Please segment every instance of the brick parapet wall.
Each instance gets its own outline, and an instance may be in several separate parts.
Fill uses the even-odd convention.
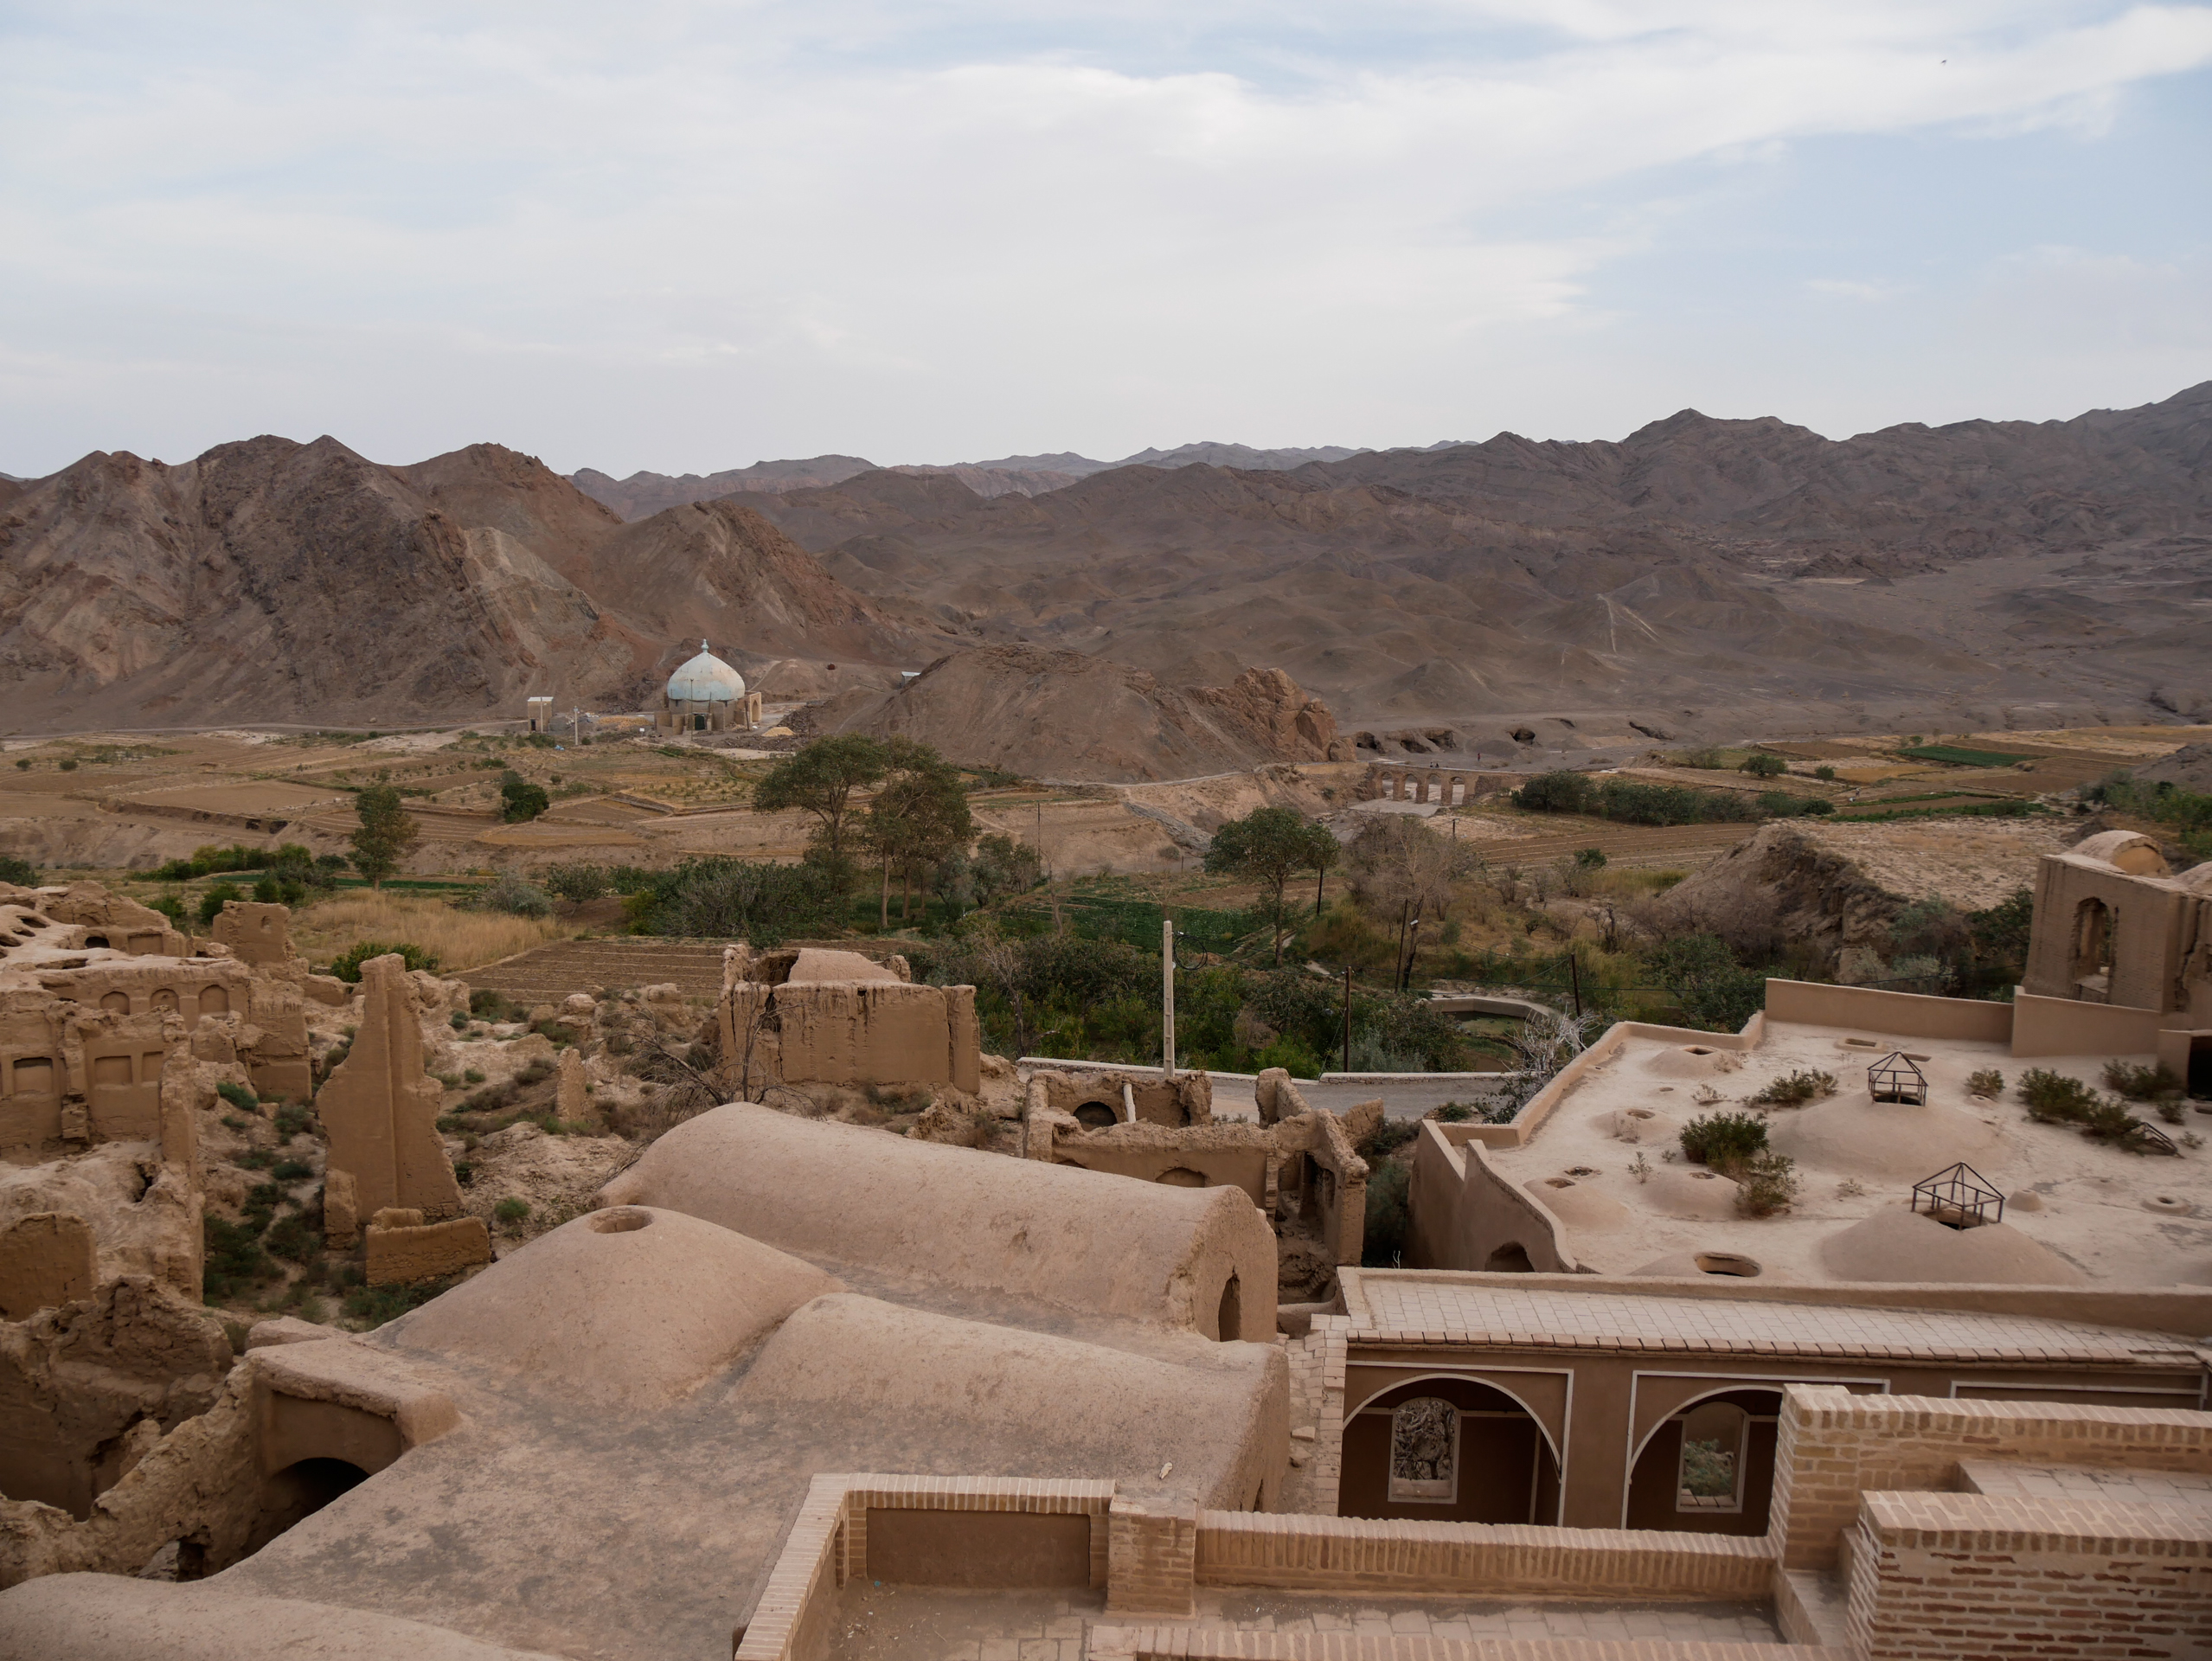
[[[1874,1661],[1977,1661],[2036,1655],[2091,1658],[2202,1657],[2212,1653],[2212,1518],[2189,1506],[2167,1503],[2117,1504],[1932,1492],[1883,1492],[1867,1495],[1850,1541],[1847,1626],[1853,1649]]]
[[[1851,1394],[1837,1387],[1788,1384],[1777,1451],[1769,1538],[1784,1568],[1827,1568],[1836,1564],[1842,1536],[1857,1523],[1863,1494],[1873,1491],[1946,1490],[1961,1460],[1989,1459],[2212,1473],[2212,1414],[2192,1411]]]
[[[1296,1591],[1387,1594],[1478,1593],[1484,1596],[1634,1599],[1763,1600],[1770,1594],[1774,1563],[1766,1538],[1638,1530],[1607,1530],[1209,1510],[1198,1515],[1196,1579],[1209,1586],[1268,1587]]]
[[[1405,1635],[1270,1632],[1228,1626],[1099,1624],[1090,1629],[1085,1651],[1090,1661],[1860,1661],[1842,1649],[1803,1645],[1643,1639],[1449,1639]]]
[[[1195,1503],[1162,1499],[1142,1501],[1117,1497],[1109,1515],[1108,1612],[1188,1616],[1195,1613],[1194,1587],[1199,1511]]]
[[[734,1653],[739,1661],[816,1661],[826,1652],[839,1590],[848,1580],[868,1573],[867,1525],[870,1509],[1104,1516],[1112,1504],[1112,1482],[858,1473],[816,1475],[767,1577]],[[1093,1527],[1092,1583],[1105,1584],[1107,1566],[1106,1530]]]

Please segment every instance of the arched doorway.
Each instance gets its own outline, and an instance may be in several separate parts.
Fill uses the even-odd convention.
[[[1484,1273],[1534,1273],[1534,1265],[1524,1246],[1516,1241],[1501,1246],[1490,1254],[1484,1265]]]
[[[1189,1188],[1203,1188],[1209,1185],[1203,1173],[1184,1167],[1173,1167],[1161,1172],[1156,1180],[1161,1184]]]
[[[2112,909],[2099,899],[2085,899],[2077,907],[2074,933],[2074,956],[2072,976],[2078,997],[2099,1002],[2109,992],[2113,940],[2116,920]]]
[[[1500,1523],[1556,1523],[1560,1501],[1560,1466],[1548,1433],[1524,1406],[1507,1391],[1469,1378],[1427,1378],[1386,1391],[1362,1405],[1345,1423],[1337,1514],[1350,1517]]]
[[[263,1479],[259,1514],[247,1549],[249,1555],[368,1479],[369,1472],[349,1461],[330,1457],[311,1457],[297,1461]]]
[[[1718,1391],[1686,1405],[1653,1429],[1631,1472],[1625,1528],[1754,1536],[1766,1533],[1782,1395],[1777,1389],[1749,1388]]]
[[[1240,1279],[1233,1272],[1225,1285],[1217,1307],[1216,1318],[1216,1335],[1219,1341],[1228,1342],[1241,1340],[1242,1322]]]

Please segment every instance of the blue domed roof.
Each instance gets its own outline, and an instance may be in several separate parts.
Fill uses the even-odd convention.
[[[707,650],[707,642],[702,641],[700,652],[673,672],[667,684],[667,697],[672,702],[712,702],[740,701],[746,696],[746,683],[737,670]]]

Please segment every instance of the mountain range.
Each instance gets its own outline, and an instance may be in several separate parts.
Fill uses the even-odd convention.
[[[1625,711],[1645,733],[1840,729],[1920,712],[1937,731],[2098,713],[2117,721],[2212,709],[2212,382],[2155,404],[2053,421],[1908,424],[1837,441],[1773,418],[1730,421],[1686,410],[1613,442],[1491,440],[1388,451],[1254,452],[1205,445],[1109,465],[1070,454],[1005,457],[959,468],[875,468],[852,456],[766,463],[712,477],[557,475],[534,459],[487,443],[407,467],[373,464],[335,439],[251,439],[175,465],[99,452],[44,479],[0,482],[0,683],[18,728],[256,720],[368,722],[512,715],[528,692],[634,708],[702,637],[748,671],[791,658],[793,685],[883,685],[965,648],[1070,650],[1146,674],[1166,689],[1231,686],[1247,667],[1282,668],[1350,727],[1460,723],[1472,749],[1523,718]]]

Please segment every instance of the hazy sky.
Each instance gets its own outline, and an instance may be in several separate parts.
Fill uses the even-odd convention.
[[[495,439],[567,469],[702,471],[835,450],[894,463],[1073,448],[1103,458],[1196,439],[1384,446],[1491,435],[1613,438],[1687,405],[1721,415],[1778,414],[1837,436],[1900,420],[2053,417],[2162,398],[2212,372],[2212,7],[2030,0],[1375,0],[1029,5],[927,0],[750,4],[0,3],[0,471],[45,473],[96,447],[176,459],[255,433],[334,436],[384,462]]]

